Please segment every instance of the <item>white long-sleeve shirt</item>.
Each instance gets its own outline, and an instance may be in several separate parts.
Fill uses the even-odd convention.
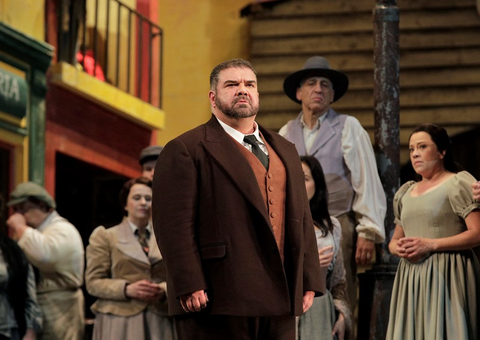
[[[37,229],[27,228],[20,239],[18,240],[18,244],[32,264],[39,269],[40,275],[40,280],[37,286],[37,290],[38,294],[52,291],[76,289],[82,286],[84,277],[84,249],[82,240],[80,235],[76,228],[69,222],[60,216],[56,211],[52,211]]]

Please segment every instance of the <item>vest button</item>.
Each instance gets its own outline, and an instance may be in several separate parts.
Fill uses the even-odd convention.
[[[273,219],[274,218],[278,215],[274,212],[271,212],[270,215]]]
[[[275,202],[275,201],[273,198],[269,200],[269,202],[272,206]]]
[[[274,187],[273,186],[269,186],[268,189],[268,191],[273,192],[274,191]]]
[[[267,177],[270,179],[274,176],[270,173],[268,173]]]

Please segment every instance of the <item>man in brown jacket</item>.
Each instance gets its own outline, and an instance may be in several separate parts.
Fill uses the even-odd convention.
[[[325,289],[325,272],[320,269],[314,231],[304,184],[304,174],[294,145],[275,133],[259,126],[255,121],[259,105],[256,74],[251,64],[245,60],[235,59],[217,65],[211,73],[209,97],[213,116],[208,122],[178,137],[167,144],[161,154],[155,170],[153,192],[153,220],[155,233],[167,268],[169,311],[174,315],[179,339],[213,340],[256,339],[295,339],[295,316],[304,313],[311,305],[314,296],[322,294]]]

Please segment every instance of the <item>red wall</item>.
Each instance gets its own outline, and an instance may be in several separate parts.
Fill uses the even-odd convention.
[[[152,131],[137,125],[99,106],[94,103],[56,85],[50,84],[47,96],[47,114],[45,168],[45,187],[50,193],[55,193],[55,154],[59,152],[119,174],[129,177],[135,177],[140,175],[140,167],[138,163],[138,157],[141,150],[151,144]]]

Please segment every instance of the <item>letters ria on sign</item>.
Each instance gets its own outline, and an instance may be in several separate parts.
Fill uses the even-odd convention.
[[[28,91],[27,82],[22,78],[10,72],[0,68],[0,111],[21,118],[25,117],[27,105]]]

